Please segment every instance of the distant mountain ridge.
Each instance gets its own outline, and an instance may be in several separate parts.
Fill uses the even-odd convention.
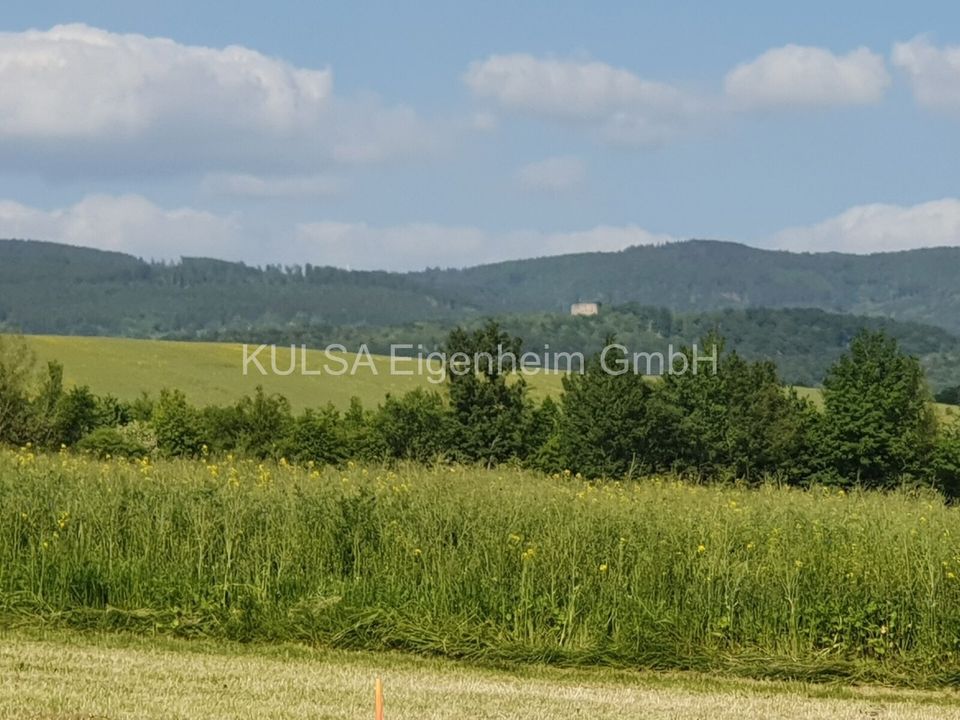
[[[593,252],[498,263],[462,269],[431,269],[413,273],[363,272],[316,266],[254,268],[240,263],[191,258],[172,264],[146,262],[126,254],[34,241],[0,240],[0,326],[27,332],[154,336],[289,322],[336,325],[390,325],[421,321],[470,319],[485,314],[568,311],[570,303],[580,300],[667,307],[676,312],[700,312],[728,308],[811,308],[925,323],[960,334],[960,246],[868,255],[761,250],[736,243],[702,240],[634,247],[617,252]]]
[[[596,300],[617,305],[631,302],[668,307],[675,311],[701,311],[732,307],[809,307],[835,312],[882,316],[937,325],[955,332],[960,331],[960,247],[923,249],[868,255],[832,253],[797,253],[753,248],[736,243],[702,240],[693,240],[654,246],[636,246],[617,252],[576,254],[500,263],[459,270],[430,270],[412,275],[436,291],[456,287],[487,311],[560,311],[575,299]]]

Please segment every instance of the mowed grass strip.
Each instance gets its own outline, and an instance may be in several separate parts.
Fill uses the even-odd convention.
[[[647,720],[850,719],[873,718],[907,720],[960,718],[960,696],[954,691],[925,692],[781,682],[758,682],[694,674],[591,670],[570,671],[538,666],[500,670],[391,653],[355,653],[309,649],[291,645],[269,646],[56,632],[44,638],[22,632],[0,635],[0,720],[78,720],[251,718],[352,720],[373,716],[373,679],[383,677],[386,693],[386,717],[392,720],[445,720],[509,718],[517,720],[607,720],[642,717]]]
[[[326,405],[329,401],[341,409],[348,407],[352,397],[358,397],[366,407],[375,407],[388,393],[399,395],[420,387],[442,389],[443,383],[431,383],[428,370],[419,371],[414,360],[397,360],[396,370],[409,375],[391,373],[391,359],[384,356],[372,356],[373,368],[363,359],[354,372],[337,376],[323,369],[341,371],[344,366],[326,356],[323,350],[306,350],[305,360],[298,347],[292,362],[290,347],[278,347],[276,353],[277,370],[285,371],[293,367],[291,375],[273,373],[270,349],[263,351],[256,357],[267,373],[263,374],[250,362],[245,376],[243,344],[124,339],[120,338],[58,336],[26,336],[25,340],[40,363],[59,360],[63,365],[67,385],[88,385],[96,394],[110,394],[123,400],[134,400],[144,391],[156,396],[162,388],[181,389],[194,405],[231,404],[244,395],[252,395],[259,384],[270,394],[279,393],[288,398],[295,410]],[[527,378],[535,397],[560,393],[561,381],[557,373],[541,373]],[[352,370],[358,354],[333,352],[332,357],[344,360]],[[258,346],[254,344],[249,346],[251,355]],[[304,370],[321,373],[304,375]]]

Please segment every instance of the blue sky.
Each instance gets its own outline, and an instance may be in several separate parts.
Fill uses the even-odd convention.
[[[960,243],[960,9],[953,3],[914,3],[879,11],[874,3],[780,5],[767,3],[596,4],[586,3],[232,3],[228,12],[215,3],[17,2],[5,7],[0,30],[0,237],[31,237],[120,250],[155,259],[204,254],[260,264],[306,262],[364,268],[411,269],[704,237],[793,250],[868,252]]]

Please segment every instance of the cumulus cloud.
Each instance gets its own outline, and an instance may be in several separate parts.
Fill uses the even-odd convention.
[[[287,176],[259,176],[248,174],[210,174],[203,179],[202,187],[205,192],[215,195],[242,198],[314,198],[334,195],[340,191],[341,183],[336,177],[325,175]]]
[[[700,104],[689,95],[667,84],[646,80],[629,71],[600,62],[540,58],[527,54],[494,55],[471,64],[464,76],[464,82],[476,97],[493,102],[503,109],[530,114],[554,120],[589,124],[595,127],[604,139],[624,143],[643,143],[660,141],[674,134],[678,124],[690,122]]]
[[[910,206],[886,204],[872,204],[853,207],[837,216],[811,226],[788,228],[773,237],[773,246],[796,251],[832,251],[858,253],[905,250],[923,247],[960,245],[960,200],[949,198]]]
[[[925,37],[916,37],[908,42],[895,44],[892,56],[892,63],[907,75],[917,102],[926,107],[949,110],[960,110],[960,47],[954,46],[939,48],[933,45]]]
[[[636,245],[662,244],[676,239],[669,235],[653,233],[636,226],[599,226],[578,232],[552,233],[533,231],[515,231],[495,234],[471,226],[448,226],[426,223],[381,227],[360,223],[317,222],[299,225],[295,234],[300,257],[312,258],[311,262],[360,269],[416,270],[428,267],[460,267],[513,259],[591,251],[613,251]]]
[[[538,191],[559,191],[570,190],[582,184],[585,176],[585,165],[580,158],[573,156],[556,156],[529,163],[519,168],[516,174],[516,178],[520,185],[526,189]]]
[[[504,260],[578,252],[619,250],[634,245],[659,244],[677,239],[668,235],[653,233],[636,226],[598,226],[583,231],[551,233],[531,230],[492,232],[475,227],[424,223],[376,226],[361,222],[322,221],[289,225],[277,221],[265,227],[240,214],[220,215],[188,207],[167,210],[138,195],[91,195],[70,206],[53,209],[36,208],[10,200],[0,200],[0,238],[35,239],[127,253],[146,258],[173,260],[183,256],[200,256],[241,261],[257,265],[308,263],[360,269],[393,270],[418,270],[433,266],[460,267]]]
[[[788,107],[818,107],[871,104],[880,100],[891,82],[883,58],[863,46],[844,55],[837,55],[823,48],[792,45],[771,49],[752,61],[739,65],[727,74],[724,84],[726,94],[739,107],[749,109]]]
[[[235,244],[242,229],[235,218],[219,216],[207,212],[186,208],[166,210],[137,195],[110,196],[106,195],[91,195],[68,208],[45,210],[10,201],[0,201],[0,237],[44,240],[127,253],[144,257],[162,259],[202,255],[225,258],[238,257],[238,251]]]
[[[386,107],[375,98],[340,98],[334,92],[332,70],[300,68],[244,47],[232,46],[221,49],[183,45],[168,39],[110,32],[80,24],[55,26],[51,30],[0,34],[0,160],[34,169],[40,160],[50,164],[95,164],[103,171],[122,168],[238,170],[260,167],[310,166],[320,162],[360,162],[377,160],[424,146],[427,137],[414,111],[404,107]]]

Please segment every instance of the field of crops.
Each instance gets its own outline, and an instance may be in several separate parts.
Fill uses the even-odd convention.
[[[960,510],[944,506],[935,495],[853,493],[824,489],[700,487],[661,477],[630,483],[589,484],[575,477],[456,467],[359,467],[316,469],[236,460],[99,462],[68,454],[36,455],[27,449],[0,453],[0,614],[26,624],[47,620],[78,627],[115,628],[242,640],[295,640],[346,648],[395,649],[479,660],[628,665],[658,668],[718,669],[759,676],[872,678],[915,684],[946,684],[960,678]]]

